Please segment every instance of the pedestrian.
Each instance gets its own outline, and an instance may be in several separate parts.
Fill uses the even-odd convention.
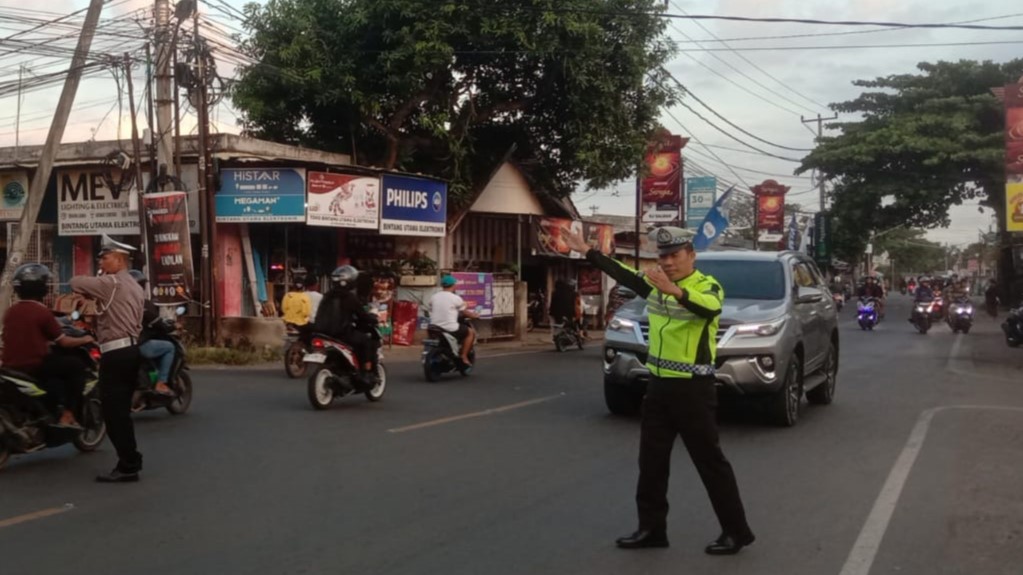
[[[142,455],[138,450],[131,414],[132,402],[140,367],[141,358],[138,345],[145,299],[143,289],[129,273],[131,254],[138,251],[131,246],[115,241],[104,235],[99,252],[99,264],[101,275],[97,277],[81,276],[72,278],[70,284],[73,291],[96,300],[96,333],[101,353],[99,379],[103,415],[109,437],[117,452],[118,462],[111,472],[96,477],[97,481],[106,483],[138,481],[142,463]]]
[[[314,321],[320,305],[324,296],[319,290],[319,281],[315,274],[311,274],[305,278],[304,283],[307,297],[309,298],[310,304],[309,323]]]
[[[984,294],[986,311],[991,317],[993,319],[997,317],[999,300],[996,278],[990,278],[989,282]]]
[[[652,375],[643,401],[639,461],[639,478],[636,493],[639,523],[635,532],[616,541],[619,548],[668,547],[666,531],[668,508],[667,495],[671,452],[677,435],[681,437],[707,491],[721,527],[721,535],[704,549],[710,555],[733,555],[756,540],[747,522],[733,470],[720,447],[716,419],[717,399],[714,372],[716,349],[715,339],[724,293],[717,281],[695,269],[696,254],[692,242],[692,233],[677,227],[661,227],[653,234],[659,253],[659,266],[642,274],[589,247],[582,235],[563,229],[570,249],[585,254],[588,261],[619,282],[647,299],[650,325],[649,353],[646,364]]]

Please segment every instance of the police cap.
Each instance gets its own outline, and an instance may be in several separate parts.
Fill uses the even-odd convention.
[[[684,248],[691,247],[694,234],[688,230],[672,226],[664,226],[653,230],[650,235],[652,240],[656,242],[659,255],[663,256],[672,254]]]
[[[102,235],[99,252],[99,256],[102,256],[108,253],[119,253],[127,255],[130,255],[137,251],[137,249],[127,244],[116,241],[106,235]]]

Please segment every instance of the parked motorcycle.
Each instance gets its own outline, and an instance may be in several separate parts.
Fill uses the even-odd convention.
[[[328,409],[335,400],[362,392],[371,403],[382,399],[386,388],[387,377],[382,350],[379,345],[380,334],[376,326],[365,326],[365,330],[377,339],[377,360],[376,375],[379,381],[370,389],[366,391],[359,380],[359,366],[364,362],[349,345],[339,340],[320,334],[313,334],[310,341],[311,349],[303,359],[311,373],[308,379],[307,391],[309,400],[314,409],[321,410]]]
[[[304,326],[298,326],[288,323],[286,327],[285,348],[283,360],[286,373],[290,378],[296,379],[307,377],[307,365],[303,358],[310,352],[311,336],[308,325]]]
[[[916,302],[911,316],[910,321],[921,334],[926,334],[931,327],[933,319],[938,312],[935,311],[938,305],[938,300],[923,301]]]
[[[585,341],[580,330],[574,321],[567,318],[559,318],[560,322],[552,324],[552,340],[558,352],[564,352],[568,347],[576,346],[582,351]]]
[[[472,371],[476,361],[476,348],[475,341],[468,354],[471,365],[465,365],[461,360],[460,354],[461,344],[453,334],[435,325],[429,325],[428,330],[428,338],[423,341],[422,363],[424,375],[428,382],[438,382],[442,375],[456,371],[464,377],[469,375]],[[469,320],[463,316],[458,321],[471,328],[472,326]]]
[[[1005,335],[1008,346],[1015,348],[1020,346],[1023,341],[1023,307],[1018,307],[1010,310],[1007,318],[1001,325],[1003,331]]]
[[[527,331],[531,331],[542,322],[545,305],[545,298],[542,289],[528,293],[527,310]]]
[[[968,334],[971,328],[974,315],[974,306],[967,300],[957,300],[950,304],[946,318],[947,323],[954,333],[963,332],[961,333]]]
[[[857,320],[862,330],[872,331],[878,322],[878,313],[876,309],[877,303],[876,298],[862,298],[858,301],[857,308]]]
[[[176,319],[160,318],[150,326],[154,338],[171,342],[174,347],[174,358],[167,383],[173,392],[174,396],[165,396],[152,392],[159,376],[156,364],[148,358],[142,358],[142,364],[138,377],[137,397],[133,403],[133,411],[164,409],[175,416],[186,413],[190,407],[193,395],[193,387],[185,355],[185,349],[177,331]],[[175,311],[177,316],[183,315],[186,311],[184,307],[178,307]]]
[[[30,375],[6,369],[0,368],[0,469],[12,454],[29,453],[71,442],[81,452],[91,452],[99,447],[106,435],[98,389],[98,364],[100,353],[98,346],[93,343],[73,349],[59,351],[77,355],[88,369],[82,402],[76,417],[83,429],[79,430],[67,428],[54,427],[57,419],[45,403],[46,391],[40,387],[40,382]],[[87,335],[65,318],[59,318],[64,333],[70,336],[79,337]]]

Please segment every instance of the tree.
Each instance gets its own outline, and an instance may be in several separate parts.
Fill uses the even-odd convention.
[[[862,118],[858,121],[834,123],[828,127],[839,134],[822,138],[817,148],[805,158],[797,173],[814,170],[833,183],[834,248],[839,257],[853,261],[866,245],[871,230],[882,230],[901,224],[926,228],[949,225],[948,208],[978,196],[1001,216],[1004,211],[1004,112],[989,89],[1017,81],[1023,73],[1023,58],[1003,63],[965,61],[918,64],[921,74],[896,75],[853,82],[869,90],[854,100],[832,105],[833,110]]]
[[[243,51],[256,62],[244,69],[232,95],[242,115],[243,128],[253,136],[352,154],[359,164],[431,174],[450,180],[451,207],[460,208],[508,155],[526,169],[538,188],[558,196],[568,195],[579,181],[598,188],[633,174],[657,124],[659,109],[675,97],[660,67],[672,53],[655,0],[510,0],[498,3],[481,0],[271,0],[264,6],[249,5]]]
[[[893,229],[873,240],[873,249],[875,254],[887,252],[889,259],[894,259],[899,275],[916,274],[928,274],[938,271],[945,271],[947,250],[939,243],[925,239],[926,230],[900,227]]]

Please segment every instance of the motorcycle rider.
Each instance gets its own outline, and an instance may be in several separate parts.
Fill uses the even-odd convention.
[[[461,362],[467,367],[472,365],[468,355],[472,348],[476,335],[475,330],[466,324],[459,321],[459,316],[463,315],[470,319],[476,319],[480,316],[475,312],[467,309],[467,305],[461,297],[453,292],[458,281],[451,275],[444,275],[441,281],[442,291],[433,295],[429,303],[431,324],[453,334],[461,344],[460,357]]]
[[[77,429],[81,428],[74,415],[79,408],[86,381],[86,366],[77,357],[52,351],[50,344],[55,344],[60,348],[72,348],[91,343],[95,340],[91,336],[75,337],[65,335],[53,314],[42,301],[48,292],[48,284],[52,276],[48,268],[40,263],[27,263],[17,268],[12,278],[12,286],[20,301],[10,306],[3,319],[3,348],[2,363],[4,368],[32,375],[53,400],[52,406],[58,418],[56,426]]]
[[[919,284],[914,297],[914,303],[918,303],[924,301],[932,301],[935,297],[930,284],[930,278],[926,276],[922,276],[919,280]]]
[[[999,300],[998,293],[997,283],[996,279],[992,277],[989,282],[984,294],[985,298],[985,305],[987,313],[993,318],[997,318]]]
[[[355,292],[356,281],[359,276],[359,271],[351,265],[344,265],[335,269],[330,276],[332,286],[330,290],[323,298],[313,325],[313,331],[340,340],[351,346],[361,363],[357,368],[359,373],[355,383],[358,391],[368,391],[378,383],[377,366],[377,358],[378,338],[364,332],[370,326],[375,326],[378,321],[377,317],[367,311]]]
[[[140,337],[139,351],[142,356],[152,361],[157,368],[157,381],[152,391],[156,394],[169,397],[175,395],[168,384],[175,351],[174,344],[158,337],[161,333],[155,325],[161,320],[158,308],[148,297],[144,301],[142,331]],[[128,272],[145,291],[148,281],[146,275],[139,270],[133,269]]]
[[[864,284],[858,291],[858,296],[860,299],[871,298],[875,299],[877,303],[878,318],[884,318],[884,303],[885,295],[883,287],[876,282],[876,278],[872,275],[868,275],[865,279]]]
[[[578,307],[577,303],[578,297],[573,280],[564,281],[558,280],[555,284],[555,288],[552,295],[549,313],[555,322],[564,322],[566,328],[576,332],[579,328]]]

